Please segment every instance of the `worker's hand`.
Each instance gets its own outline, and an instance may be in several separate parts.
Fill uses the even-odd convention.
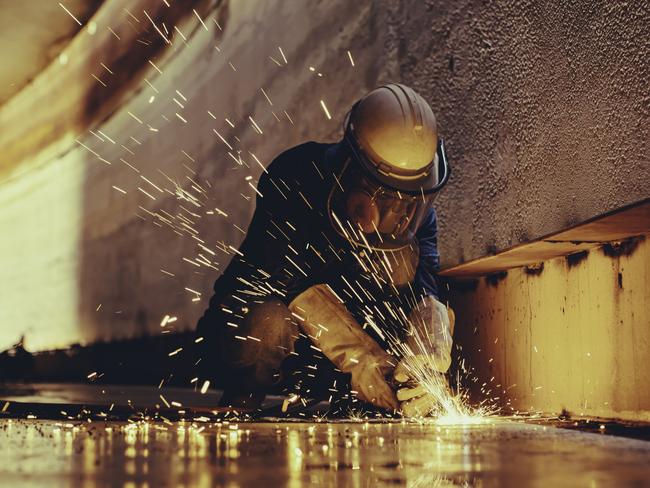
[[[311,287],[299,295],[289,304],[289,308],[299,323],[301,328],[328,359],[340,370],[351,375],[352,388],[359,399],[385,409],[395,410],[398,406],[397,398],[387,379],[395,367],[395,360],[376,341],[366,334],[345,306],[326,284]]]
[[[411,381],[417,381],[421,378],[425,378],[434,373],[445,373],[449,366],[449,362],[444,355],[436,354],[416,354],[414,355],[409,355],[400,360],[393,373],[393,377],[396,383],[402,384]]]
[[[411,369],[423,367],[442,373],[447,371],[451,362],[451,351],[453,343],[452,337],[455,318],[453,311],[430,295],[422,299],[409,315],[410,330],[407,338],[403,346],[403,356],[409,360]],[[402,366],[396,369],[395,374],[404,373],[406,363],[402,362]]]
[[[399,406],[395,393],[385,378],[392,368],[387,362],[381,363],[371,358],[366,361],[361,360],[357,366],[351,370],[351,383],[352,389],[360,400],[370,403],[378,407],[390,410],[397,410]]]
[[[396,396],[400,403],[400,410],[405,417],[420,417],[429,415],[438,410],[441,405],[440,399],[446,397],[448,386],[446,378],[442,373],[448,368],[448,362],[440,360],[439,356],[435,354],[427,355],[422,354],[404,357],[398,364],[393,373],[393,382],[398,385]]]
[[[441,404],[440,398],[446,398],[448,386],[445,376],[435,370],[435,359],[431,357],[420,356],[405,358],[399,363],[394,372],[393,380],[398,386],[396,397],[400,403],[400,411],[404,417],[423,417],[433,413],[440,408]]]
[[[434,395],[427,391],[421,386],[417,386],[413,388],[406,388],[398,390],[397,397],[400,402],[400,410],[403,416],[408,418],[415,417],[423,417],[431,414],[440,408],[440,400]]]

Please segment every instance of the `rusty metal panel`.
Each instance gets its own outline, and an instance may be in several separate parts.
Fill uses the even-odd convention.
[[[462,349],[461,354],[478,378],[475,394],[497,396],[506,410],[536,411],[559,414],[564,410],[574,415],[585,415],[650,421],[650,381],[644,371],[650,352],[650,241],[641,238],[622,246],[607,245],[572,257],[561,257],[546,261],[541,269],[518,268],[499,275],[479,279],[471,286],[452,285],[451,305],[458,310],[455,339]]]

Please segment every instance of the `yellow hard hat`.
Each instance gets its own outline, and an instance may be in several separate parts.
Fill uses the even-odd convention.
[[[432,204],[436,192],[444,186],[450,174],[442,139],[438,139],[436,121],[432,110],[425,100],[410,88],[400,84],[387,84],[373,90],[354,104],[345,120],[345,140],[351,153],[336,179],[328,200],[328,208],[331,222],[336,230],[350,241],[369,248],[398,249],[410,244]]]
[[[389,188],[410,193],[428,193],[439,190],[447,179],[449,173],[442,143],[438,138],[436,118],[429,104],[411,88],[401,84],[391,83],[379,87],[371,91],[354,104],[346,119],[345,126],[345,138],[359,162],[364,166],[364,170]]]

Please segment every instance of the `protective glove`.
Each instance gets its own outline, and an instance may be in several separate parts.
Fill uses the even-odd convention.
[[[406,385],[396,393],[404,416],[420,416],[427,415],[440,404],[440,398],[444,397],[448,388],[446,380],[442,374],[446,372],[450,366],[453,328],[455,320],[454,311],[432,297],[425,297],[412,311],[409,317],[411,331],[401,351],[404,357],[395,368],[393,375],[394,382]],[[425,379],[427,388],[420,384]]]
[[[397,397],[400,402],[400,408],[401,412],[404,417],[421,417],[429,415],[440,409],[444,404],[448,402],[451,395],[446,379],[442,374],[433,372],[428,379],[426,387],[421,384],[414,383],[409,387],[398,389],[397,393]]]
[[[351,384],[358,398],[379,407],[391,410],[397,409],[398,403],[394,392],[386,379],[395,367],[395,360],[369,336],[363,330],[336,295],[325,285],[316,285],[308,289],[295,298],[289,305],[289,309],[298,320],[302,329],[330,361],[343,372],[351,374]]]

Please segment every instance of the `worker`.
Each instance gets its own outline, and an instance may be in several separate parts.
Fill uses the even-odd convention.
[[[413,381],[405,356],[424,358],[432,373],[444,373],[450,366],[452,322],[448,308],[440,301],[435,275],[439,263],[436,214],[431,202],[448,179],[449,169],[432,108],[412,89],[401,84],[387,84],[374,89],[355,103],[345,118],[343,140],[333,144],[308,142],[283,152],[263,172],[257,184],[256,208],[245,238],[226,269],[214,284],[214,294],[197,327],[203,373],[225,387],[221,405],[236,408],[258,408],[267,393],[278,388],[312,398],[344,395],[379,408],[411,415],[423,415],[435,406],[435,399]],[[395,394],[398,383],[411,386]]]

